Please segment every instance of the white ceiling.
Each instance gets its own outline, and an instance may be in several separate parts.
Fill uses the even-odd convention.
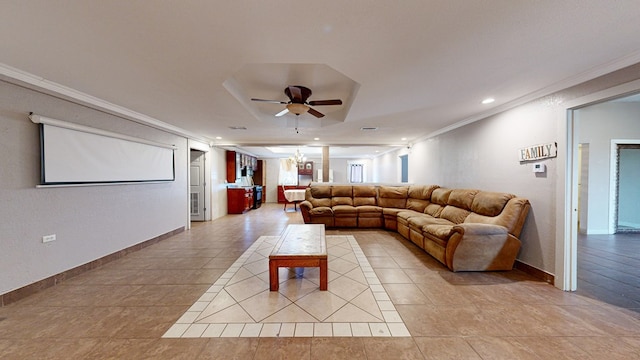
[[[199,135],[219,145],[241,145],[256,156],[279,157],[263,145],[331,145],[332,156],[371,156],[375,147],[358,145],[405,145],[456,124],[476,119],[528,98],[548,93],[640,60],[640,5],[639,1],[567,0],[562,1],[498,0],[475,1],[427,0],[380,1],[365,0],[285,1],[280,0],[192,1],[110,1],[6,0],[0,12],[0,63],[82,92]],[[346,103],[333,109],[329,105],[315,108],[328,116],[322,124],[307,113],[299,117],[299,134],[294,129],[295,115],[288,114],[282,119],[273,117],[284,105],[250,102],[252,97],[287,101],[283,91],[287,85],[303,85],[313,89],[311,100],[341,98]],[[480,103],[487,96],[497,100],[488,106]],[[363,132],[361,127],[375,127],[379,130]],[[231,130],[234,125],[247,130]]]

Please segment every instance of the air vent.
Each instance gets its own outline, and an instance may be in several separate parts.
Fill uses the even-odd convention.
[[[364,131],[375,131],[379,129],[376,127],[362,127],[361,130]]]
[[[233,130],[247,130],[247,128],[243,126],[230,126],[229,128]]]

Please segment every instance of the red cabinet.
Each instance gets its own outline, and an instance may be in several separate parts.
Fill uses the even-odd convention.
[[[241,214],[245,212],[250,210],[254,204],[254,199],[253,188],[249,187],[240,187],[236,188],[227,188],[228,204],[228,214]]]

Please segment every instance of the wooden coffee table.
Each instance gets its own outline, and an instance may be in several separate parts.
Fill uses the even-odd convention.
[[[325,233],[325,227],[321,224],[295,224],[288,226],[278,241],[269,257],[269,265],[270,291],[278,291],[279,287],[279,276],[278,271],[279,267],[320,267],[320,283],[319,288],[323,291],[327,290],[327,257]]]

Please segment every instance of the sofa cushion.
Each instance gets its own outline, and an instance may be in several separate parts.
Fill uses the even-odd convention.
[[[425,236],[426,237],[444,247],[446,247],[446,244],[451,235],[453,231],[453,225],[441,224],[430,224],[423,227],[422,231]]]
[[[431,195],[434,189],[439,186],[433,185],[411,185],[408,190],[408,196],[406,206],[407,209],[416,211],[420,212],[424,212],[426,206],[430,204]]]
[[[353,206],[353,195],[352,186],[333,186],[331,190],[331,203],[332,207],[339,205],[346,205]]]
[[[444,208],[444,206],[438,204],[432,203],[431,203],[425,207],[424,212],[424,213],[433,217],[440,217],[441,213]]]
[[[306,189],[305,195],[305,199],[311,203],[314,208],[319,207],[331,207],[331,186],[314,186]]]
[[[433,190],[431,198],[431,202],[442,206],[446,206],[450,194],[452,190],[450,189],[441,188],[437,188]]]
[[[383,211],[381,210],[383,209],[377,206],[365,205],[363,206],[357,206],[356,209],[359,217],[364,216],[370,217],[375,216],[381,216]]]
[[[515,195],[504,193],[481,191],[475,195],[472,203],[470,208],[473,212],[481,215],[490,216],[496,216],[500,214],[509,200],[515,197]]]
[[[333,216],[333,210],[329,207],[322,206],[318,207],[314,207],[309,210],[309,214],[313,216]]]
[[[367,205],[376,206],[377,204],[377,192],[375,186],[366,186],[353,186],[353,206],[360,206]]]
[[[418,217],[425,216],[424,213],[419,212],[411,210],[405,210],[407,209],[404,210],[397,213],[398,220],[404,220],[404,222],[413,217]]]
[[[411,228],[422,230],[423,227],[427,225],[452,225],[450,226],[457,225],[452,222],[448,220],[440,218],[436,218],[426,215],[420,216],[412,217],[408,219],[408,223]]]
[[[478,190],[459,189],[455,189],[451,191],[448,199],[447,204],[463,209],[467,210],[471,210],[471,206],[475,195],[480,191]]]
[[[338,205],[332,207],[333,213],[335,217],[356,217],[357,215],[357,210],[355,207],[348,205]]]
[[[394,208],[405,209],[408,191],[408,187],[404,186],[397,187],[385,186],[380,186],[378,190],[378,205],[384,208]]]
[[[331,186],[331,196],[334,197],[353,197],[353,187],[351,186],[341,185]]]
[[[471,211],[463,209],[454,206],[448,205],[441,211],[440,218],[446,219],[456,224],[463,223]]]

